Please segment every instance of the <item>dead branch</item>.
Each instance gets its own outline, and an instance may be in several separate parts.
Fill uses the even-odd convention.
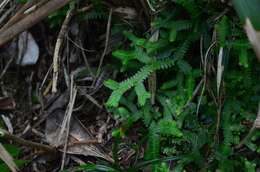
[[[35,0],[31,1],[29,1],[24,4],[16,13],[1,29],[0,31],[4,31],[4,30],[20,20],[21,19],[25,17],[27,15],[23,13],[26,12],[24,11],[30,8],[36,4],[38,0],[37,1]]]
[[[9,133],[8,131],[1,129],[0,130],[0,136],[5,139],[8,140],[12,141],[18,144],[25,145],[23,146],[28,146],[32,148],[43,150],[47,152],[56,152],[56,149],[55,148],[48,145],[38,143],[26,140]]]
[[[62,7],[71,1],[69,0],[52,0],[43,5],[36,10],[32,12],[22,19],[15,23],[9,27],[0,32],[0,47],[20,33],[26,30],[36,24],[40,21],[46,17],[51,13]]]

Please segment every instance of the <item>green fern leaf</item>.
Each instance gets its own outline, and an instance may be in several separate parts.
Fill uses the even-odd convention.
[[[169,41],[172,42],[174,42],[176,40],[177,34],[177,30],[173,28],[174,29],[171,29],[169,37]]]
[[[157,70],[163,69],[167,69],[171,67],[175,64],[175,59],[173,59],[167,58],[169,59],[159,60],[154,61],[150,64],[145,66],[133,76],[124,81],[120,83],[119,84],[118,89],[113,91],[107,102],[107,106],[112,107],[117,107],[119,103],[121,96],[127,91],[131,88],[141,83],[146,79],[148,78],[151,73]]]
[[[167,23],[166,27],[171,29],[175,29],[177,31],[186,30],[191,28],[192,26],[192,24],[191,20],[179,20],[175,21]]]
[[[147,41],[145,40],[147,39],[139,38],[132,33],[127,31],[122,32],[124,33],[124,34],[134,45],[139,46],[144,46]]]
[[[147,55],[147,52],[146,54],[142,48],[138,48],[138,46],[135,51],[136,57],[136,59],[145,64],[146,64],[150,63],[152,59]]]
[[[85,15],[85,19],[88,20],[94,21],[98,19],[106,19],[108,15],[107,14],[105,11],[101,10],[100,10],[94,9],[96,10],[93,10],[89,12]]]
[[[194,0],[176,0],[176,3],[179,4],[184,7],[187,12],[189,13],[192,18],[198,16],[200,13],[200,11],[197,4],[196,4]]]
[[[160,149],[160,135],[158,134],[157,127],[155,123],[152,123],[149,129],[148,140],[148,146],[145,154],[145,158],[148,159],[154,159],[159,157]]]
[[[186,61],[182,60],[178,60],[177,64],[181,71],[185,74],[190,74],[192,69],[192,66],[191,68],[190,63],[189,65]]]
[[[147,105],[143,107],[142,112],[143,115],[142,116],[143,121],[146,127],[148,127],[152,119],[152,115],[150,111],[152,108],[151,106],[147,104]]]
[[[114,90],[118,89],[119,85],[119,83],[113,80],[110,79],[106,81],[105,80],[104,85],[112,90]]]
[[[184,57],[188,50],[190,46],[191,42],[191,41],[189,38],[185,40],[183,44],[179,47],[175,54],[175,58],[178,59],[182,59]]]
[[[193,75],[191,74],[189,74],[186,80],[186,85],[187,95],[188,99],[191,99],[193,94],[193,92],[195,88],[195,80]]]
[[[107,102],[107,105],[110,107],[114,107],[118,106],[121,96],[128,90],[134,86],[138,83],[143,82],[153,71],[153,66],[151,65],[146,65],[138,72],[133,76],[126,80],[120,83],[118,89],[113,91]]]
[[[124,92],[116,90],[117,91],[113,91],[108,100],[106,104],[107,106],[112,107],[117,107],[122,96]]]
[[[138,103],[142,106],[144,106],[146,102],[146,100],[150,98],[150,96],[151,96],[149,92],[147,92],[145,88],[143,83],[140,83],[136,85],[135,88],[136,93],[138,98]]]
[[[112,55],[117,58],[120,59],[123,65],[127,65],[129,61],[135,59],[135,52],[133,51],[119,50],[117,50],[113,52]]]
[[[159,125],[159,130],[161,135],[170,136],[181,137],[183,135],[179,128],[177,127],[177,123],[173,120],[168,120],[162,119],[164,120],[160,120]]]
[[[218,23],[216,27],[218,35],[219,43],[221,47],[224,47],[226,43],[226,38],[227,40],[229,26],[228,25],[228,18],[225,16],[224,15],[219,23]]]
[[[169,45],[169,44],[168,40],[160,39],[162,40],[159,40],[155,42],[148,41],[145,45],[145,47],[147,51],[148,54],[153,53]]]
[[[249,66],[248,61],[248,53],[247,49],[241,49],[239,55],[239,65],[244,66],[242,67],[248,68],[248,64]]]

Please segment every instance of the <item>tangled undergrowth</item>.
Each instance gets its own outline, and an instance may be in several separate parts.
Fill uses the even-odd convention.
[[[73,37],[73,26],[80,25],[80,29],[91,27],[87,32],[87,37],[77,39],[80,34],[75,36],[75,45],[87,47],[86,53],[90,58],[90,65],[85,59],[78,62],[62,61],[63,65],[68,68],[60,82],[65,85],[68,79],[66,72],[75,75],[75,82],[79,89],[90,84],[80,79],[92,75],[96,81],[102,73],[106,73],[104,85],[95,98],[102,103],[100,112],[97,108],[92,108],[91,113],[101,112],[105,116],[110,114],[113,119],[113,128],[106,134],[111,136],[106,143],[112,143],[112,147],[104,145],[115,162],[106,162],[103,158],[80,165],[69,164],[66,171],[130,171],[176,172],[189,171],[219,171],[224,172],[239,171],[254,172],[260,170],[260,135],[257,115],[260,98],[260,64],[243,28],[243,21],[247,13],[241,12],[239,1],[232,2],[203,0],[192,0],[158,1],[154,0],[140,1],[146,3],[146,8],[139,9],[134,5],[137,1],[130,2],[102,1],[91,0],[93,7],[85,13],[79,12],[74,15],[74,24],[68,34]],[[59,28],[67,13],[72,8],[76,8],[83,3],[73,1],[73,5],[67,6],[49,17],[46,22],[49,28],[55,29]],[[80,112],[79,118],[85,125],[87,120],[84,116],[85,102]],[[252,22],[257,30],[260,24],[259,18],[252,14]],[[95,99],[87,103],[100,106]],[[80,63],[85,64],[83,68],[77,69]],[[69,56],[65,49],[63,54]],[[102,54],[101,47],[106,50]],[[254,7],[253,12],[259,7]],[[66,90],[64,85],[61,90]],[[83,98],[78,98],[79,103]],[[68,36],[67,40],[73,39]],[[48,60],[44,63],[50,64]],[[108,23],[106,28],[104,23]]]

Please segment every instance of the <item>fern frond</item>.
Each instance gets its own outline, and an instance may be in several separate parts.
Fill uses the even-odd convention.
[[[145,155],[146,159],[154,159],[159,157],[160,147],[160,135],[158,133],[157,128],[158,128],[155,123],[152,123],[150,127],[149,128],[148,141],[148,145],[147,150]]]
[[[249,64],[248,61],[249,57],[248,59],[248,53],[247,49],[241,49],[239,55],[239,65],[244,67],[247,68],[248,68]]]
[[[223,114],[221,126],[223,130],[224,140],[223,142],[224,146],[230,146],[232,144],[233,140],[233,134],[231,128],[232,124],[231,113],[234,112],[233,106],[234,106],[232,102],[230,103],[231,102],[226,102],[226,105],[224,109],[223,110]]]
[[[167,29],[169,26],[170,30],[169,35],[169,40],[170,42],[174,42],[176,39],[178,31],[185,30],[186,30],[192,27],[192,24],[190,20],[181,20],[172,22],[168,25],[167,24]]]
[[[176,60],[177,59],[166,58],[168,59],[159,60],[154,62],[153,65],[156,70],[158,70],[167,69],[171,67],[175,64]]]
[[[200,10],[199,10],[198,6],[194,0],[176,0],[176,3],[184,7],[186,11],[190,14],[191,17],[195,17],[199,15],[200,14]]]
[[[169,28],[174,29],[177,31],[186,30],[191,28],[192,27],[192,23],[191,20],[176,20],[178,21],[174,21],[167,24],[167,27],[171,27]]]
[[[233,141],[233,137],[232,130],[231,131],[230,126],[226,125],[223,127],[223,133],[224,137],[223,144],[226,146],[231,146],[231,145]]]
[[[120,83],[119,84],[118,89],[113,91],[107,102],[107,105],[111,107],[117,107],[121,97],[125,92],[139,83],[142,83],[154,70],[153,66],[151,65],[146,65],[138,72],[135,75]]]
[[[121,96],[127,91],[133,87],[138,85],[139,84],[144,82],[144,80],[148,78],[151,73],[156,71],[157,70],[167,69],[171,67],[175,64],[175,61],[183,58],[187,52],[189,48],[191,41],[188,37],[183,43],[175,54],[175,58],[173,59],[169,58],[152,61],[139,70],[135,75],[120,83],[119,84],[116,90],[113,90],[113,91],[107,102],[107,106],[112,107],[117,107],[119,103]]]
[[[152,115],[150,111],[151,107],[150,105],[147,105],[143,107],[142,110],[142,120],[145,126],[148,127],[149,126],[152,119]]]
[[[191,43],[191,39],[189,37],[188,40],[187,38],[181,46],[180,46],[175,54],[175,58],[178,59],[182,59],[185,55],[187,52],[189,48]]]
[[[146,39],[142,38],[140,38],[134,35],[132,32],[124,31],[123,33],[125,37],[131,41],[133,45],[138,46],[144,46],[144,44],[148,41]]]
[[[163,69],[167,69],[173,66],[174,65],[176,60],[168,58],[168,59],[159,60],[151,62],[151,64],[148,64],[146,65],[138,71],[135,75],[120,83],[119,84],[117,89],[113,91],[107,102],[107,105],[111,107],[117,107],[121,97],[124,93],[133,87],[139,84],[144,82],[144,80],[148,78],[151,73],[157,70]]]
[[[102,19],[106,19],[107,17],[107,13],[102,10],[93,10],[91,11],[85,15],[85,19],[88,20],[93,20]]]
[[[146,54],[148,53],[145,53],[143,49],[138,47],[137,47],[135,51],[136,57],[136,59],[143,63],[147,64],[151,62],[152,58],[151,58]]]
[[[105,80],[104,85],[112,90],[114,90],[118,89],[119,85],[116,81],[110,79],[106,81]]]
[[[176,121],[172,120],[169,120],[163,119],[164,120],[160,120],[159,125],[159,131],[161,135],[170,136],[181,137],[183,135],[179,128],[178,129]]]
[[[124,81],[120,83],[119,88],[119,89],[124,91],[124,92],[126,91],[135,85],[138,85],[136,84],[143,82],[154,70],[155,72],[155,67],[152,65],[147,65],[145,66],[133,76]]]
[[[136,85],[135,88],[136,93],[138,98],[138,103],[142,106],[144,106],[147,99],[150,98],[151,94],[148,92],[147,92],[143,83],[140,83]]]
[[[221,20],[217,25],[216,27],[219,43],[221,47],[224,47],[225,46],[226,38],[228,34],[228,28],[229,30],[228,22],[228,18],[225,16],[223,16]]]

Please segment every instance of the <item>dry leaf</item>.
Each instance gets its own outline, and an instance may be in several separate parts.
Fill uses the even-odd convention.
[[[89,131],[81,124],[79,120],[78,120],[72,116],[71,121],[69,134],[68,143],[69,147],[68,145],[67,153],[73,154],[77,154],[81,155],[98,157],[103,158],[113,163],[113,159],[104,153],[101,149],[96,146],[92,144],[73,144],[75,143],[86,142],[90,142],[94,140],[95,140],[91,135]],[[56,145],[58,136],[60,134],[61,126],[64,116],[65,112],[61,110],[57,110],[48,116],[46,123],[46,128],[45,133],[47,142],[51,145],[57,147],[62,145]],[[61,143],[65,143],[65,135],[65,131],[62,137]]]

